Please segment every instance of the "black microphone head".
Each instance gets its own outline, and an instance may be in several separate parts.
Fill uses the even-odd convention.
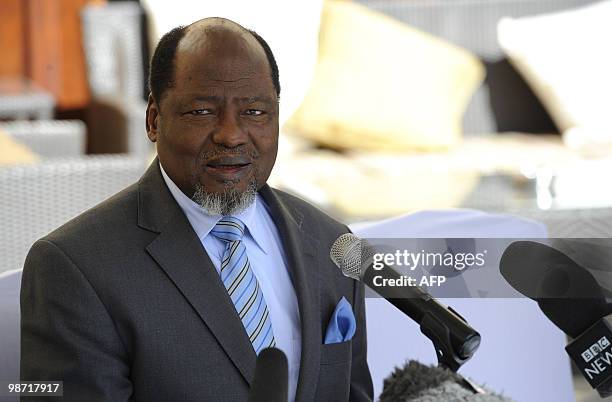
[[[547,245],[533,241],[516,241],[508,246],[501,257],[500,266],[500,272],[510,285],[522,294],[535,300],[547,298],[603,298],[601,288],[591,273],[582,267],[569,257],[560,251]]]
[[[570,337],[576,338],[599,320],[607,315],[612,313],[612,308],[605,303],[605,300],[597,298],[586,298],[572,299],[562,298],[560,299],[554,298],[543,299],[537,300],[539,307],[549,320]]]
[[[518,241],[513,243],[504,251],[500,263],[500,271],[502,275],[515,290],[537,302],[544,313],[555,325],[571,337],[576,337],[587,329],[598,320],[609,314],[610,310],[603,295],[601,288],[591,273],[579,265],[565,254],[547,245],[532,241]]]
[[[288,399],[288,363],[285,354],[280,350],[276,348],[265,348],[259,354],[257,358],[255,372],[249,396],[249,402],[286,402]]]

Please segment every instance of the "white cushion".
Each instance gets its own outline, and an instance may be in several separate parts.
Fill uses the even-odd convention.
[[[610,108],[612,101],[612,51],[610,51],[610,39],[612,35],[612,1],[603,1],[577,9],[516,19],[504,18],[498,23],[498,39],[501,47],[538,96],[560,130],[565,131],[575,127],[581,127],[589,132],[607,133],[608,138],[612,137],[612,122]],[[600,138],[602,134],[588,134]],[[574,136],[572,144],[578,141]]]

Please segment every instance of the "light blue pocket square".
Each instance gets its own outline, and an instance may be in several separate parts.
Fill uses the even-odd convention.
[[[356,321],[350,303],[343,297],[342,297],[335,309],[334,313],[333,313],[326,331],[325,340],[325,344],[332,344],[351,340],[355,333],[356,329]]]

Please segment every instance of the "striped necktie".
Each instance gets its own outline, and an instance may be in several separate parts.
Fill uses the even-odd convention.
[[[244,232],[244,224],[237,218],[230,216],[224,216],[211,231],[212,235],[225,242],[225,250],[223,254],[220,272],[221,279],[231,298],[256,353],[257,355],[264,348],[276,345],[268,309],[263,293],[249,263],[245,245],[242,239]]]

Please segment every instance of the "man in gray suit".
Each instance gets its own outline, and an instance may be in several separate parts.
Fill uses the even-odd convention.
[[[259,350],[275,345],[288,356],[290,399],[301,401],[363,401],[372,399],[372,383],[366,359],[366,336],[363,286],[343,276],[329,259],[330,245],[349,229],[303,201],[265,185],[276,158],[278,139],[278,68],[268,45],[261,37],[226,19],[205,19],[167,33],[157,46],[151,66],[146,125],[149,139],[156,143],[158,157],[139,181],[36,242],[28,254],[22,278],[21,307],[22,313],[21,380],[64,380],[64,401],[238,401],[247,399]],[[348,302],[357,329],[341,342],[328,342],[326,330],[341,301]]]

